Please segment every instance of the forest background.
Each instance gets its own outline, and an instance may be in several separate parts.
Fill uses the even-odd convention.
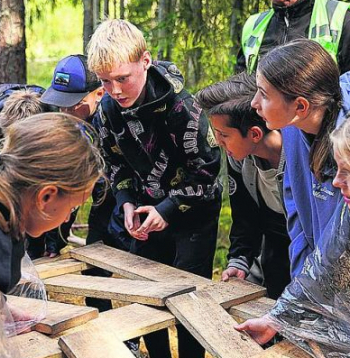
[[[50,84],[55,66],[60,59],[71,54],[84,53],[89,39],[97,25],[105,18],[124,18],[135,24],[143,31],[153,58],[171,61],[177,64],[185,78],[185,87],[193,93],[207,85],[227,78],[233,74],[243,24],[250,14],[266,10],[271,3],[267,0],[86,0],[0,0],[0,83],[21,83],[36,84],[47,88]],[[220,272],[226,265],[227,248],[229,244],[228,237],[231,224],[230,209],[225,185],[214,268]],[[86,223],[89,210],[88,204],[81,210],[77,222]],[[223,184],[227,182],[224,169],[221,174]]]

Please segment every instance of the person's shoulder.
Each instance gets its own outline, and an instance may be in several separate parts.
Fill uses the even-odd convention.
[[[176,95],[187,91],[184,88],[184,78],[180,70],[174,63],[167,61],[154,61],[153,60],[152,67],[160,76],[164,78],[173,89],[173,90]]]

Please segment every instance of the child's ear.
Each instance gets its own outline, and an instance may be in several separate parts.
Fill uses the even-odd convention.
[[[305,117],[308,115],[308,111],[310,107],[310,103],[309,102],[306,98],[302,97],[297,97],[295,100],[296,105],[296,109],[297,115],[301,118]]]
[[[260,142],[263,137],[264,137],[264,133],[262,129],[258,126],[254,126],[249,129],[249,135],[251,139],[254,143],[256,143]]]
[[[103,87],[101,87],[97,89],[96,96],[96,102],[100,102],[105,92],[105,91]]]
[[[144,67],[144,70],[148,70],[150,67],[152,63],[151,55],[149,51],[145,51],[143,54],[141,59]]]
[[[53,185],[49,185],[42,188],[37,192],[36,196],[36,200],[37,206],[40,211],[46,211],[46,208],[57,198],[58,194],[58,188]]]

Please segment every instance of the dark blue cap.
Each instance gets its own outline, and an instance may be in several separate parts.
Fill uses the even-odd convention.
[[[87,58],[83,55],[72,55],[62,59],[57,65],[55,69],[51,85],[43,94],[41,97],[41,102],[59,107],[71,107],[77,104],[86,96],[91,92],[101,86],[101,83],[94,73],[90,72],[87,67]]]

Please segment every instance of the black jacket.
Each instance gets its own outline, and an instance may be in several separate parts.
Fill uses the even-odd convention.
[[[248,274],[254,258],[261,254],[263,237],[270,231],[276,233],[284,241],[287,249],[290,242],[287,232],[286,225],[286,219],[284,214],[276,212],[268,208],[262,197],[258,188],[258,182],[257,178],[258,172],[251,155],[241,161],[237,161],[231,158],[228,161],[228,171],[229,193],[232,221],[230,236],[230,245],[228,257],[229,263],[228,267],[236,267],[244,271]],[[282,164],[279,170],[278,178],[284,175]],[[283,158],[282,163],[285,163]]]
[[[281,45],[301,37],[308,38],[309,27],[314,1],[315,0],[300,0],[290,6],[284,7],[273,5],[275,12],[268,26],[260,48],[259,55],[260,57],[266,54],[271,49],[279,45]],[[348,10],[344,20],[343,29],[340,40],[338,54],[337,56],[340,73],[342,74],[350,70],[350,12]],[[236,72],[241,72],[246,70],[245,58],[241,47],[237,56]]]
[[[124,109],[107,94],[102,98],[100,115],[94,120],[94,125],[100,134],[101,144],[108,167],[108,172],[119,209],[126,201],[139,205],[153,205],[166,221],[170,222],[172,217],[192,208],[207,204],[219,197],[220,189],[217,179],[220,168],[220,153],[208,121],[201,108],[196,105],[192,96],[183,89],[183,78],[175,65],[168,62],[154,62],[148,72],[146,87],[146,98],[143,104],[136,108]]]
[[[9,292],[19,281],[21,277],[21,261],[25,253],[23,240],[17,240],[11,237],[6,233],[0,229],[0,292],[5,293]],[[5,206],[0,203],[0,211],[7,222],[10,214],[8,210]]]

